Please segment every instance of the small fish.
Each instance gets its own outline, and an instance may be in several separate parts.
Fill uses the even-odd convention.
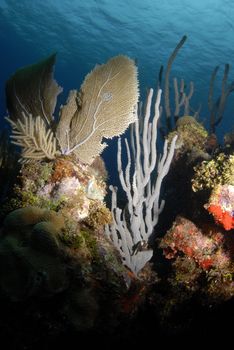
[[[140,240],[142,241],[139,241],[135,244],[134,244],[132,248],[132,252],[131,256],[135,255],[140,251],[147,250],[148,248],[148,243],[144,240]]]

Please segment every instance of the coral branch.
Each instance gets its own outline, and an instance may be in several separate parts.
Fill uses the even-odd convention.
[[[169,148],[166,140],[162,156],[158,161],[157,156],[156,142],[157,140],[157,125],[160,114],[160,108],[161,90],[159,90],[157,96],[155,104],[155,113],[152,122],[150,122],[150,115],[153,93],[153,89],[149,89],[142,133],[140,132],[138,119],[135,123],[135,129],[133,142],[134,158],[131,158],[130,150],[127,139],[125,139],[127,158],[127,164],[125,170],[122,163],[122,154],[121,139],[118,140],[118,154],[117,158],[119,178],[128,201],[127,208],[123,210],[117,207],[117,189],[112,186],[109,187],[112,192],[112,206],[113,224],[106,227],[106,234],[110,237],[120,253],[124,263],[136,276],[145,265],[152,257],[153,251],[149,249],[147,244],[157,222],[165,202],[160,200],[161,183],[168,172],[173,157],[177,135],[173,139]],[[152,181],[152,174],[157,170],[157,177],[155,181]],[[131,174],[131,166],[133,166],[133,174],[131,178]]]
[[[12,125],[12,136],[11,134],[12,143],[19,146],[23,148],[21,156],[21,160],[37,159],[41,159],[45,158],[50,159],[54,159],[57,153],[57,148],[56,139],[53,133],[50,129],[47,130],[44,120],[39,116],[33,119],[32,115],[27,115],[22,111],[23,118],[19,119],[15,122],[8,117],[4,118]]]

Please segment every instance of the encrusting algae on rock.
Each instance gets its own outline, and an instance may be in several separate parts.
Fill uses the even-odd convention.
[[[176,143],[175,157],[178,158],[184,155],[187,155],[187,159],[191,162],[198,158],[202,158],[206,159],[210,156],[205,152],[205,145],[207,141],[208,133],[201,123],[198,122],[194,117],[190,116],[181,116],[177,121],[175,126],[175,130],[170,132],[167,137],[170,142],[177,133],[178,137]]]
[[[208,202],[204,206],[213,216],[216,222],[224,227],[225,230],[230,230],[234,228],[234,156],[232,155],[225,154],[221,152],[211,160],[202,162],[194,168],[195,172],[194,176],[192,179],[192,188],[194,192],[204,190],[209,190],[210,194]]]

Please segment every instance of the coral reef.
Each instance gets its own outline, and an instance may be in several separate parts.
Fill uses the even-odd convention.
[[[190,116],[184,116],[177,119],[175,130],[170,132],[167,137],[170,142],[175,134],[179,135],[178,136],[176,144],[176,148],[175,157],[177,158],[181,157],[186,154],[189,162],[194,162],[198,158],[204,159],[208,159],[209,155],[206,151],[206,145],[208,134],[206,130],[194,117]]]
[[[207,204],[205,204],[205,208],[214,216],[216,222],[220,224],[224,227],[225,230],[229,230],[234,229],[234,186],[232,185],[224,184],[226,185],[218,185],[211,193],[211,195]]]
[[[55,54],[45,60],[17,71],[6,83],[7,106],[9,113],[7,119],[13,128],[11,138],[15,144],[21,147],[21,161],[16,165],[17,155],[12,153],[7,138],[0,141],[0,171],[4,176],[1,184],[6,184],[7,191],[1,189],[0,264],[0,299],[9,306],[19,310],[18,319],[26,315],[36,323],[40,317],[42,329],[47,328],[56,335],[63,329],[73,329],[76,334],[109,334],[125,329],[126,334],[139,316],[150,310],[154,315],[157,325],[178,330],[180,326],[180,313],[184,314],[187,322],[198,304],[207,308],[232,300],[234,295],[234,234],[234,176],[233,133],[226,134],[223,146],[219,145],[215,130],[222,118],[220,111],[211,118],[211,133],[197,120],[198,113],[189,106],[194,90],[192,81],[188,92],[182,79],[179,92],[178,81],[174,79],[175,110],[172,116],[169,104],[169,75],[172,63],[178,51],[186,39],[184,35],[171,57],[166,70],[165,104],[166,124],[168,133],[162,155],[158,155],[156,147],[157,141],[158,119],[161,115],[160,104],[161,92],[159,88],[155,102],[154,117],[150,117],[153,89],[149,90],[146,106],[136,112],[138,93],[137,69],[134,61],[125,56],[116,56],[103,65],[98,65],[85,79],[79,91],[70,91],[66,104],[61,107],[57,120],[53,115],[60,88],[52,77]],[[131,135],[131,145],[125,138],[126,158],[122,157],[121,140],[118,141],[117,164],[120,182],[127,198],[120,204],[116,188],[112,185],[111,211],[107,206],[107,184],[108,174],[100,154],[105,145],[102,141],[103,137],[111,138],[122,133],[133,121],[135,130]],[[8,174],[12,176],[13,181],[7,182]],[[185,114],[179,113],[182,106]]]
[[[227,155],[222,152],[216,155],[213,159],[199,163],[194,169],[195,173],[192,179],[192,188],[194,192],[204,189],[211,189],[219,185],[227,184],[234,185],[234,155]]]
[[[234,286],[233,282],[234,268],[233,258],[234,248],[234,238],[212,224],[208,225],[204,224],[199,227],[189,220],[182,217],[177,217],[171,229],[166,234],[160,242],[160,246],[163,250],[164,254],[167,259],[174,259],[173,266],[175,277],[171,280],[175,284],[183,284],[186,289],[191,293],[198,292],[205,296],[209,303],[212,301],[219,302],[230,299],[234,296]]]
[[[98,174],[94,167],[91,167],[75,160],[75,157],[67,156],[57,158],[51,162],[37,161],[30,162],[22,165],[18,178],[18,182],[14,187],[15,197],[11,199],[11,202],[18,207],[25,207],[31,205],[35,205],[42,208],[46,208],[58,211],[58,210],[78,221],[88,217],[90,203],[96,201],[101,206],[106,193],[106,185],[102,176]]]
[[[137,311],[138,306],[142,303],[152,284],[157,278],[149,267],[143,271],[137,280],[122,263],[119,253],[104,233],[104,226],[111,223],[112,216],[104,201],[106,193],[106,172],[103,161],[97,159],[91,166],[78,161],[74,156],[62,156],[48,162],[38,161],[22,164],[17,183],[14,187],[14,193],[5,207],[10,211],[5,217],[0,235],[0,289],[8,299],[16,301],[26,301],[30,298],[53,298],[57,295],[63,293],[60,309],[61,316],[78,331],[83,331],[94,328],[98,329],[103,327],[109,317],[116,323],[119,316],[127,317]],[[141,289],[141,298],[136,297]],[[129,298],[128,307],[124,306]],[[12,273],[12,266],[17,266]]]
[[[79,92],[71,90],[65,106],[61,106],[58,121],[53,116],[58,95],[62,90],[53,79],[52,70],[55,60],[55,54],[45,60],[17,71],[6,83],[7,104],[9,115],[6,119],[12,126],[12,143],[21,147],[20,168],[10,194],[1,207],[2,226],[0,230],[0,292],[7,300],[28,303],[33,299],[38,306],[44,300],[59,298],[58,315],[77,331],[86,331],[92,329],[99,331],[108,324],[108,331],[117,326],[119,318],[128,318],[136,313],[157,277],[148,263],[137,277],[123,264],[119,252],[104,233],[104,226],[112,223],[112,215],[105,203],[107,173],[104,163],[99,155],[106,145],[101,142],[103,137],[108,138],[122,134],[131,122],[135,122],[137,117],[135,110],[138,99],[137,70],[134,61],[125,56],[118,56],[111,59],[105,64],[97,66],[85,79]]]
[[[115,323],[120,315],[128,315],[133,312],[142,299],[129,299],[128,310],[124,307],[124,302],[133,288],[136,294],[138,289],[134,289],[133,284],[144,285],[143,280],[150,276],[150,271],[145,272],[141,282],[133,277],[123,265],[117,251],[104,234],[100,234],[100,225],[97,232],[83,224],[77,225],[76,220],[68,219],[62,213],[31,206],[15,210],[7,215],[0,233],[0,259],[1,263],[0,274],[0,290],[6,297],[15,302],[25,302],[31,298],[47,299],[55,298],[56,295],[63,295],[59,305],[60,315],[66,318],[66,322],[79,331],[102,327],[107,323],[107,317]],[[146,286],[144,293],[148,292]]]
[[[179,327],[186,328],[189,317],[192,321],[194,311],[202,307],[207,310],[211,307],[215,308],[226,303],[233,301],[234,293],[234,286],[233,281],[234,273],[233,254],[234,240],[233,236],[234,220],[233,172],[234,170],[232,133],[225,135],[223,144],[219,144],[219,139],[215,133],[215,128],[222,119],[222,115],[215,116],[216,120],[211,116],[211,133],[207,132],[204,126],[194,117],[185,114],[181,116],[174,113],[175,130],[170,125],[168,139],[170,143],[174,134],[178,133],[175,154],[169,174],[166,180],[166,202],[163,215],[156,230],[161,237],[156,245],[157,253],[161,251],[163,255],[155,260],[155,268],[161,278],[159,284],[155,288],[154,304],[159,311],[161,324],[166,328],[176,329],[180,333]],[[176,97],[176,110],[183,105],[183,93]],[[178,89],[176,80],[175,93]],[[166,259],[167,263],[162,259]]]
[[[209,191],[209,197],[208,201],[204,206],[214,217],[216,222],[222,225],[226,230],[230,230],[234,228],[234,156],[222,152],[217,154],[214,158],[209,161],[204,161],[196,166],[194,169],[195,173],[192,179],[192,188],[194,192],[198,191],[207,190]]]

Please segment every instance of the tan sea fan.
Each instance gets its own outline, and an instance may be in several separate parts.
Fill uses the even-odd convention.
[[[60,154],[67,155],[74,153],[83,163],[90,164],[102,151],[106,145],[101,139],[117,136],[123,133],[131,123],[136,121],[136,107],[138,100],[138,89],[137,68],[134,61],[127,57],[121,55],[110,59],[106,64],[98,65],[87,75],[79,91],[71,89],[65,106],[61,106],[58,121],[54,119],[53,114],[58,95],[62,90],[53,78],[53,65],[55,61],[55,55],[51,55],[49,58],[19,70],[8,80],[6,86],[7,105],[9,116],[5,118],[12,126],[12,143],[22,147],[21,158],[23,162],[33,159],[53,159]]]
[[[137,70],[134,61],[125,56],[120,55],[111,59],[105,64],[96,66],[86,77],[82,85],[79,94],[72,91],[69,95],[67,103],[61,110],[60,119],[57,130],[57,136],[62,152],[68,154],[74,152],[81,161],[90,164],[94,159],[98,155],[102,152],[106,145],[102,140],[104,138],[112,138],[121,134],[125,131],[129,124],[135,122],[136,118],[135,110],[138,100],[138,89]]]

